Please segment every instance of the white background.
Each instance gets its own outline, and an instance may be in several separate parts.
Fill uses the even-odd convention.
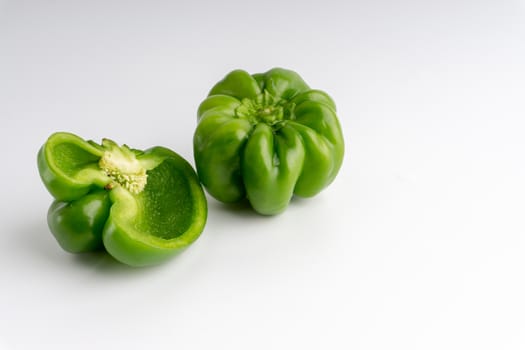
[[[514,1],[277,1],[0,1],[0,116],[1,120],[0,301],[0,347],[15,349],[376,349],[525,349],[525,1]],[[99,141],[104,136],[140,149],[160,144],[175,150],[193,163],[192,140],[197,107],[213,84],[234,68],[260,73],[278,65],[298,71],[312,87],[325,90],[335,98],[346,141],[346,155],[340,174],[332,185],[312,200],[294,200],[283,215],[267,218],[247,210],[227,208],[209,197],[209,221],[200,239],[181,256],[157,268],[131,269],[102,254],[76,256],[63,252],[47,229],[45,216],[52,199],[40,181],[36,165],[36,152],[50,134],[61,130]]]

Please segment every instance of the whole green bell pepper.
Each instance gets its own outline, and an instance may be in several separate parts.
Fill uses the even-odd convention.
[[[86,141],[73,134],[61,132],[51,135],[38,154],[38,168],[42,181],[55,199],[48,212],[48,226],[62,248],[67,251],[76,253],[104,249],[116,259],[128,265],[141,266],[158,264],[179,252],[198,238],[204,228],[207,216],[207,202],[196,173],[188,162],[171,150],[161,147],[154,147],[144,151],[131,149],[125,145],[121,146],[105,138],[100,145],[92,141]]]
[[[335,103],[325,92],[311,89],[296,72],[279,68],[274,68],[265,73],[251,75],[243,70],[234,70],[212,88],[208,96],[200,105],[198,111],[198,124],[194,136],[194,155],[198,174],[202,183],[213,197],[222,202],[236,202],[246,198],[257,212],[268,215],[276,214],[285,210],[293,195],[304,197],[314,196],[331,183],[340,169],[344,154],[344,142],[341,128],[336,113]]]

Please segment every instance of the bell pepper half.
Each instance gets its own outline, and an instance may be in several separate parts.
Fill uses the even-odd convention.
[[[212,88],[208,96],[200,105],[198,111],[198,124],[194,134],[194,154],[197,171],[202,183],[210,194],[219,201],[230,203],[240,201],[246,198],[257,212],[267,215],[279,214],[286,209],[293,195],[311,197],[317,194],[334,180],[342,164],[344,153],[344,143],[342,131],[336,112],[336,106],[331,97],[323,91],[311,89],[296,72],[280,68],[275,68],[266,72],[251,75],[244,70],[234,70]]]
[[[71,133],[60,132],[51,135],[38,154],[38,168],[42,181],[55,200],[49,208],[47,219],[49,228],[62,248],[67,251],[75,253],[104,249],[117,260],[132,266],[146,266],[161,263],[184,249],[199,237],[205,226],[207,215],[207,202],[197,175],[190,164],[175,152],[163,147],[154,147],[143,151],[132,149],[125,145],[121,146],[110,140],[104,138],[101,144],[85,140]]]

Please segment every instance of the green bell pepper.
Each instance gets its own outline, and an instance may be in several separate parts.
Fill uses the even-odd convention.
[[[212,88],[208,96],[200,105],[198,111],[198,123],[194,136],[194,155],[198,174],[202,183],[210,194],[219,201],[230,203],[246,198],[257,212],[267,215],[277,214],[285,210],[294,194],[301,197],[310,197],[317,194],[334,180],[341,166],[344,154],[344,143],[342,131],[336,113],[335,103],[325,92],[311,89],[296,72],[279,68],[274,68],[265,73],[251,75],[243,70],[234,70]]]
[[[132,266],[143,266],[159,264],[182,250],[198,238],[203,230],[207,216],[207,202],[196,173],[188,162],[171,150],[161,147],[154,147],[144,151],[131,149],[125,145],[121,146],[105,138],[100,145],[92,141],[86,141],[73,134],[61,132],[51,135],[38,154],[38,168],[42,181],[55,200],[48,211],[48,226],[62,248],[67,251],[75,253],[104,249],[117,260]]]

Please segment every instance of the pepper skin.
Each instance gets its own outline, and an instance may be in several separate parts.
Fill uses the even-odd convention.
[[[132,266],[147,266],[161,263],[184,249],[199,237],[205,226],[207,215],[207,202],[196,173],[188,162],[171,150],[156,146],[145,151],[133,150],[126,146],[120,146],[105,138],[100,145],[69,133],[61,132],[51,135],[38,154],[38,168],[42,181],[55,199],[48,212],[48,226],[62,248],[67,251],[75,253],[104,249],[117,260]]]
[[[247,198],[253,208],[261,214],[272,215],[284,212],[293,196],[311,197],[317,194],[334,180],[341,166],[344,155],[344,142],[341,127],[338,120],[334,101],[323,91],[311,89],[296,72],[279,68],[274,68],[265,73],[251,75],[243,70],[234,70],[212,88],[208,96],[200,105],[198,111],[198,123],[194,136],[194,155],[199,178],[209,193],[217,200],[228,203],[237,202]]]

